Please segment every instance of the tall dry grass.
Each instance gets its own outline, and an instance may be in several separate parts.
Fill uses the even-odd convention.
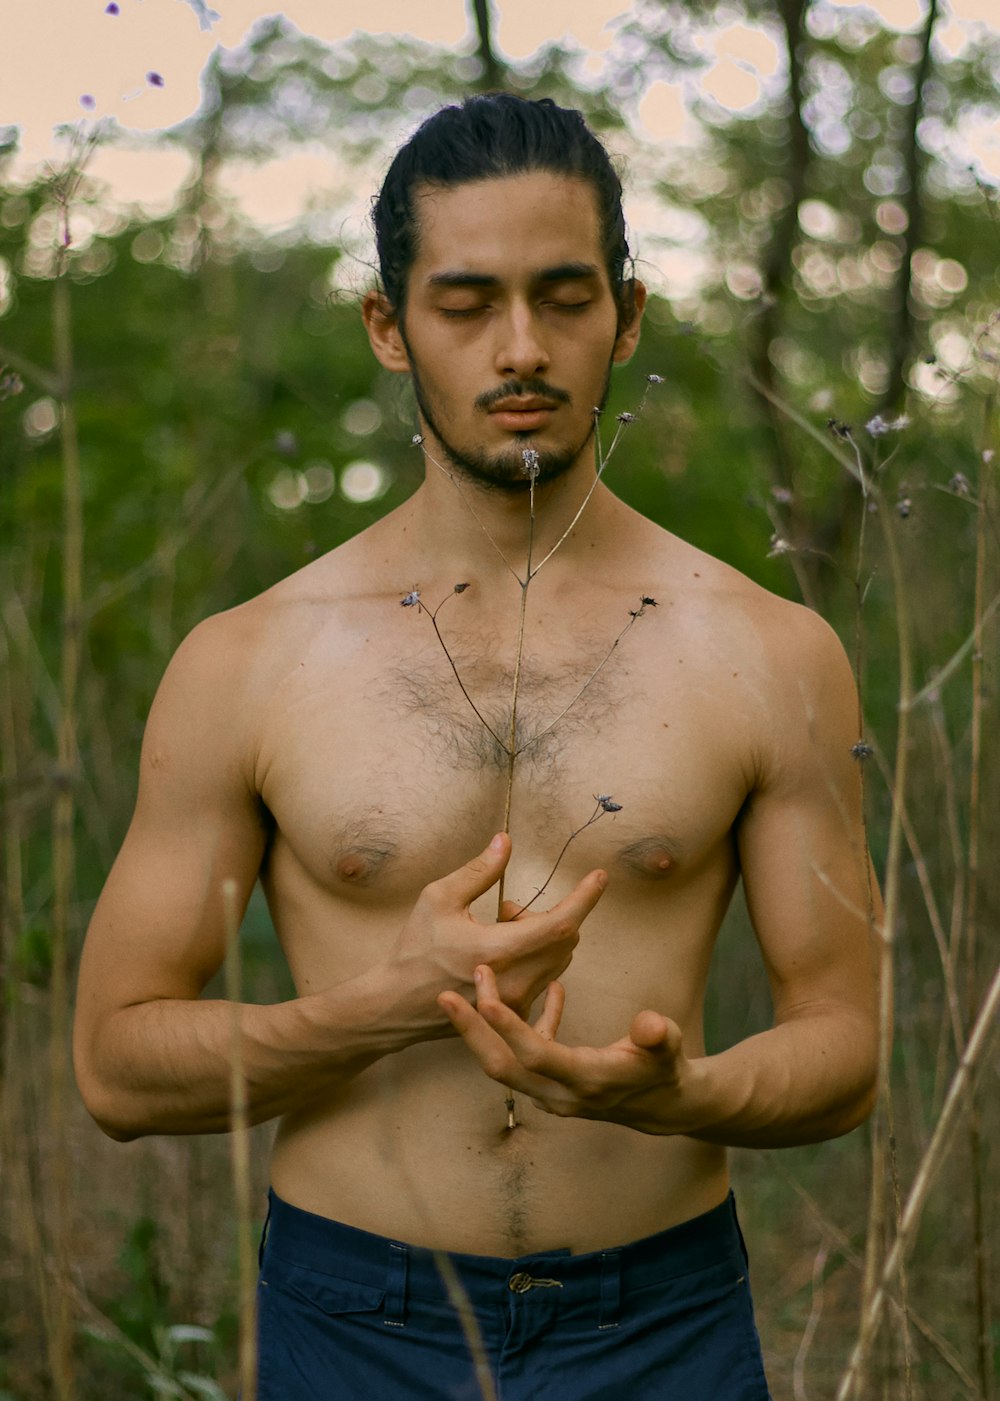
[[[850,647],[856,624],[871,758],[865,759],[873,846],[885,888],[885,919],[875,930],[883,964],[879,1106],[869,1129],[833,1145],[734,1157],[734,1172],[749,1223],[758,1312],[775,1397],[993,1401],[996,1349],[998,634],[1000,632],[996,398],[981,365],[962,383],[969,460],[977,471],[964,481],[938,479],[933,405],[896,436],[888,462],[860,427],[825,442],[838,470],[852,478],[859,524],[834,561],[859,606],[835,617]],[[85,597],[83,498],[75,406],[73,287],[62,266],[52,281],[52,368],[39,370],[39,387],[56,393],[63,476],[59,621],[54,652],[44,591],[46,541],[33,538],[29,521],[17,548],[1,560],[0,737],[3,737],[3,1102],[0,1147],[8,1207],[2,1224],[0,1395],[17,1401],[115,1401],[153,1394],[181,1397],[253,1396],[252,1259],[256,1222],[262,1211],[270,1130],[246,1128],[238,1055],[233,1054],[235,1133],[231,1141],[166,1139],[109,1144],[87,1119],[73,1092],[66,1058],[73,968],[89,910],[77,898],[81,849],[109,853],[127,814],[127,785],[100,692],[87,678],[87,621],[96,611],[135,607],[172,566],[240,470],[223,472],[216,488],[203,487],[180,522],[166,522],[155,550],[125,583]],[[720,939],[709,1002],[715,1041],[732,1041],[767,1021],[766,990],[738,907]],[[274,953],[230,930],[227,993],[277,996]],[[169,590],[148,593],[149,629],[170,636]],[[778,405],[805,440],[823,433],[796,406]],[[940,540],[942,520],[958,543]]]

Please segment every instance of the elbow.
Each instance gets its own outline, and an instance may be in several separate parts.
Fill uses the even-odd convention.
[[[117,1142],[126,1143],[143,1136],[148,1131],[128,1114],[120,1096],[83,1075],[77,1069],[77,1084],[85,1108],[100,1130],[109,1138]]]
[[[74,1071],[79,1093],[85,1109],[103,1133],[114,1141],[126,1143],[143,1136],[150,1131],[137,1122],[134,1115],[129,1113],[128,1096],[114,1086],[98,1069],[84,1052],[82,1038],[78,1038],[74,1047]]]

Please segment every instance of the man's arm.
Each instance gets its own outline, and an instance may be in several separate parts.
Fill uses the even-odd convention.
[[[480,925],[468,905],[495,883],[510,856],[510,839],[500,834],[480,856],[422,891],[389,957],[356,979],[270,1007],[197,999],[225,958],[227,917],[223,888],[233,882],[237,915],[244,911],[264,852],[266,835],[254,777],[257,705],[246,662],[258,640],[243,617],[230,614],[203,623],[179,649],[157,694],[144,739],[137,806],[128,835],[94,912],[81,961],[73,1056],[81,1093],[91,1114],[110,1136],[125,1140],[149,1133],[213,1132],[230,1127],[230,1067],[235,1036],[240,1035],[250,1117],[258,1123],[333,1090],[377,1059],[415,1042],[452,1034],[451,1024],[435,1000],[447,988],[473,995],[473,967],[484,962],[497,973],[505,1000],[524,1009],[569,962],[581,922],[600,896],[605,874],[593,871],[565,900],[548,912],[496,925]]]
[[[549,1113],[614,1121],[647,1133],[686,1135],[735,1146],[783,1146],[825,1139],[847,1132],[868,1116],[874,1100],[877,1056],[875,931],[881,910],[864,843],[858,765],[851,752],[857,736],[857,704],[850,670],[839,644],[822,621],[801,609],[775,650],[773,694],[760,740],[755,786],[741,819],[738,840],[748,906],[766,965],[774,1006],[774,1026],[717,1055],[687,1058],[677,1023],[649,1009],[636,1015],[627,1035],[608,1047],[566,1047],[555,1042],[564,994],[558,983],[550,989],[542,1015],[531,1028],[505,1002],[488,969],[477,969],[477,1008],[449,991],[438,999],[488,1075],[530,1097]]]

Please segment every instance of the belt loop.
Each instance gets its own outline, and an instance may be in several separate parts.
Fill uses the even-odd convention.
[[[728,1201],[732,1221],[735,1227],[740,1249],[745,1265],[749,1267],[749,1260],[747,1248],[737,1214],[734,1193],[730,1191]]]
[[[390,1241],[386,1283],[384,1322],[387,1326],[401,1327],[405,1325],[405,1306],[408,1254],[407,1246]]]
[[[269,1190],[268,1199],[268,1207],[261,1235],[258,1253],[258,1270],[262,1270],[264,1253],[271,1216],[273,1197]]]
[[[620,1253],[617,1249],[601,1252],[600,1294],[598,1328],[603,1330],[617,1327],[619,1323],[621,1296],[621,1274]]]

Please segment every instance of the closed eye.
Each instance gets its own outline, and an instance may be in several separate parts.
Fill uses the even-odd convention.
[[[475,316],[483,312],[488,309],[486,305],[477,305],[477,306],[466,308],[448,308],[442,307],[438,309],[441,315],[448,318],[467,318]]]

